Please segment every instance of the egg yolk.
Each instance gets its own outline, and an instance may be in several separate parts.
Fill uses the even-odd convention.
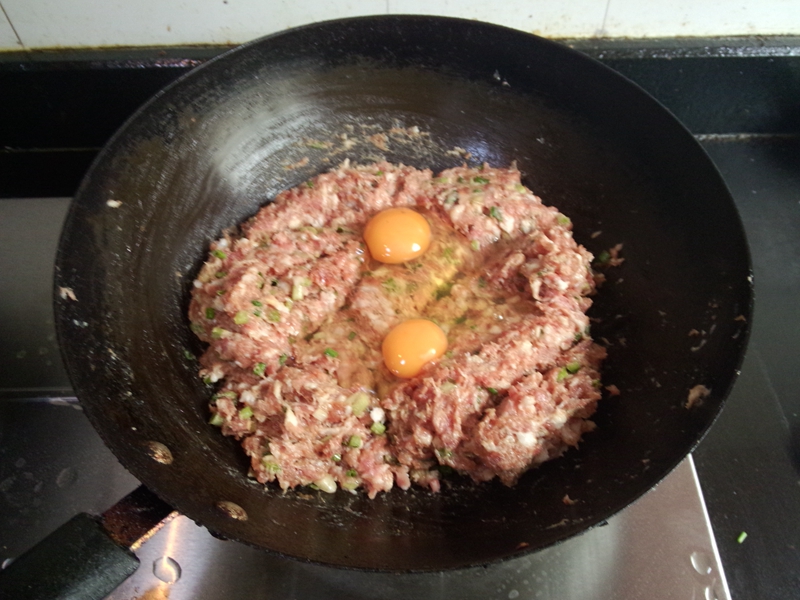
[[[382,346],[382,352],[386,366],[395,375],[402,378],[410,378],[418,374],[425,364],[440,357],[447,350],[447,337],[441,328],[431,321],[424,319],[411,319],[394,327],[384,339]]]
[[[396,264],[411,260],[423,254],[429,247],[431,235],[430,227],[426,219],[420,214],[408,208],[390,208],[377,213],[368,223],[364,232],[364,238],[371,254],[375,259],[383,263]]]

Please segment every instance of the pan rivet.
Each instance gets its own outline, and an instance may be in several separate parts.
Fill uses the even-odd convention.
[[[246,521],[248,518],[246,511],[239,505],[230,501],[219,501],[215,503],[216,508],[218,509],[227,516],[235,520]]]
[[[173,456],[169,448],[160,442],[150,441],[145,443],[145,447],[148,454],[153,460],[162,464],[169,465],[173,463]]]

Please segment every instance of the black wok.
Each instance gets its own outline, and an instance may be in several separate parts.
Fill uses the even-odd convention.
[[[56,293],[57,330],[68,371],[88,418],[121,462],[154,493],[216,535],[305,560],[343,567],[405,571],[452,569],[496,561],[546,547],[601,523],[651,489],[693,449],[716,417],[736,377],[746,343],[752,304],[751,270],[745,237],[734,204],[718,172],[691,135],[659,104],[623,77],[564,46],[513,30],[467,20],[391,16],[336,21],[296,29],[247,44],[203,65],[161,92],[129,120],[98,157],[75,198],[63,232],[56,266],[55,289],[70,288],[76,297]],[[598,426],[577,449],[525,475],[515,488],[451,478],[440,493],[396,489],[371,501],[361,495],[266,488],[247,478],[247,461],[236,444],[207,423],[210,389],[195,376],[201,345],[190,332],[186,312],[191,285],[212,238],[254,213],[279,192],[347,159],[363,162],[381,158],[436,170],[463,163],[456,146],[470,152],[469,164],[518,165],[529,188],[572,218],[576,239],[595,253],[623,242],[624,264],[609,271],[592,310],[594,337],[609,345],[603,383],[616,385],[622,393],[602,400],[595,419]],[[418,139],[390,135],[386,152],[363,138],[396,126],[430,133]],[[689,390],[700,383],[712,393],[687,409]],[[308,140],[333,142],[322,150]],[[344,150],[343,133],[356,144]]]

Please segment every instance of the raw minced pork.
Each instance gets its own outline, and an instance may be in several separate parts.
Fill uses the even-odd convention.
[[[522,186],[517,168],[452,168],[434,177],[430,171],[383,163],[354,167],[346,163],[280,195],[234,233],[212,242],[209,257],[195,281],[189,315],[194,332],[209,345],[200,360],[202,377],[221,386],[211,401],[212,422],[240,440],[251,460],[252,474],[261,483],[277,480],[282,488],[314,484],[324,491],[364,489],[372,497],[397,485],[406,490],[414,481],[437,492],[443,465],[468,475],[478,482],[497,478],[511,486],[524,471],[577,445],[600,398],[599,369],[606,352],[590,339],[587,311],[594,288],[590,253],[573,240],[570,220]],[[432,227],[432,245],[422,257],[397,266],[372,261],[361,235],[366,222],[378,211],[399,206],[412,207],[426,217]],[[418,316],[436,321],[448,335],[449,351],[410,380],[396,379],[382,363],[381,342],[393,325]]]

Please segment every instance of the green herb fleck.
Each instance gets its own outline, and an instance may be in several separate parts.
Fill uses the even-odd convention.
[[[489,387],[485,389],[492,395],[498,395],[498,391],[497,389],[492,387]]]
[[[450,449],[444,448],[439,448],[435,450],[437,451],[436,452],[439,457],[443,459],[448,459],[453,457],[453,453]]]
[[[346,472],[346,476],[349,477],[356,477],[359,475],[358,474],[357,470],[353,469],[348,469]]]
[[[448,358],[452,358],[454,355],[453,351],[449,350],[445,352],[445,357]]]
[[[379,422],[375,422],[371,425],[370,429],[373,434],[377,435],[381,435],[385,433],[386,429],[385,425]]]
[[[239,410],[238,415],[241,420],[245,420],[249,419],[253,416],[253,412],[251,407],[250,406],[246,406]]]
[[[448,261],[452,261],[454,258],[454,248],[448,246],[443,249],[442,254],[444,258]]]
[[[268,321],[275,323],[277,323],[281,321],[281,316],[279,311],[275,309],[272,309],[267,312],[267,317]]]
[[[451,292],[454,282],[447,282],[435,290],[434,294],[435,300],[439,300],[445,297],[450,296]]]
[[[573,374],[577,373],[580,369],[582,365],[578,362],[572,362],[568,364],[565,367],[568,373]]]
[[[489,179],[486,178],[481,176],[477,176],[473,178],[473,182],[481,184],[484,184],[489,183]]]
[[[583,338],[583,334],[580,332],[576,332],[574,335],[574,342],[580,342]]]
[[[407,294],[412,294],[417,291],[419,285],[415,282],[409,282],[406,284],[406,288],[405,290]]]
[[[205,311],[205,315],[207,319],[211,320],[215,318],[216,310],[212,307],[207,307]]]
[[[342,458],[341,454],[336,453],[331,456],[331,460],[335,462],[340,462]]]
[[[281,365],[281,366],[285,365],[288,359],[288,355],[286,354],[282,354],[279,358],[279,365]]]
[[[558,224],[564,226],[571,224],[571,222],[570,218],[562,214],[558,214],[556,218]]]
[[[224,329],[218,327],[214,327],[211,333],[213,338],[218,339],[220,339],[225,336],[228,332]]]
[[[215,278],[220,279],[224,278],[227,274],[227,272],[223,271],[219,271],[215,273]]]
[[[332,348],[329,347],[324,350],[324,354],[329,357],[334,358],[338,358],[339,355],[337,351]]]
[[[264,375],[266,367],[265,363],[261,362],[259,362],[254,366],[253,371],[255,375],[260,377]]]
[[[225,294],[226,290],[224,289],[218,289],[216,293],[217,296],[221,296]]]
[[[267,472],[275,474],[281,471],[280,465],[276,463],[274,457],[271,455],[267,455],[262,458],[262,464],[264,468]]]
[[[376,172],[375,173],[374,175],[378,177],[382,176],[384,174],[383,171],[380,170]]]
[[[251,302],[254,306],[258,307],[262,307],[263,305],[261,301],[257,300],[252,300]]]
[[[466,181],[467,180],[463,177],[459,176],[457,179],[457,183],[465,183]]]
[[[611,258],[609,251],[603,250],[597,257],[595,261],[596,264],[603,265],[607,264]]]
[[[190,326],[191,330],[196,334],[200,334],[204,332],[205,331],[202,325],[198,323],[192,322]]]
[[[262,315],[262,311],[260,310],[256,310],[252,313],[257,317],[261,317]]]
[[[206,376],[207,377],[203,377],[202,381],[207,385],[210,385],[212,382],[210,377]]]
[[[600,389],[601,385],[601,381],[599,379],[596,379],[592,380],[592,387],[595,389]]]
[[[565,380],[569,375],[569,371],[565,368],[560,368],[557,374],[557,382],[561,382]]]
[[[399,292],[399,286],[393,278],[389,278],[382,284],[385,290],[390,293],[395,293]]]
[[[480,250],[480,243],[476,240],[472,240],[470,245],[472,249],[472,250],[476,251]]]
[[[355,339],[357,335],[355,331],[351,331],[348,335],[348,340],[350,340],[351,341]]]
[[[211,418],[210,417],[209,424],[213,426],[219,427],[223,425],[224,421],[223,417],[218,413],[214,413]]]
[[[223,251],[218,249],[215,249],[212,253],[214,256],[218,258],[223,260],[227,258],[227,254]]]
[[[314,188],[314,182],[310,180],[308,181],[305,182],[305,183],[308,188]]]
[[[238,311],[235,315],[233,320],[235,324],[240,325],[246,324],[249,320],[249,316],[247,312],[243,311]]]
[[[492,206],[490,209],[490,217],[491,217],[501,222],[503,218],[500,209],[496,206]]]
[[[188,349],[184,349],[184,355],[186,359],[191,360],[195,360],[196,358],[194,354],[190,351]]]
[[[362,441],[359,435],[351,435],[346,444],[348,446],[352,448],[360,448],[362,444]]]
[[[220,392],[212,396],[212,400],[215,400],[219,398],[226,398],[234,400],[237,398],[237,394],[231,390],[227,390],[229,391]]]
[[[742,531],[737,538],[737,543],[741,544],[745,541],[748,535],[745,531]]]
[[[483,277],[479,277],[478,282],[479,289],[480,288],[485,288],[487,284],[487,282],[485,278]]]

